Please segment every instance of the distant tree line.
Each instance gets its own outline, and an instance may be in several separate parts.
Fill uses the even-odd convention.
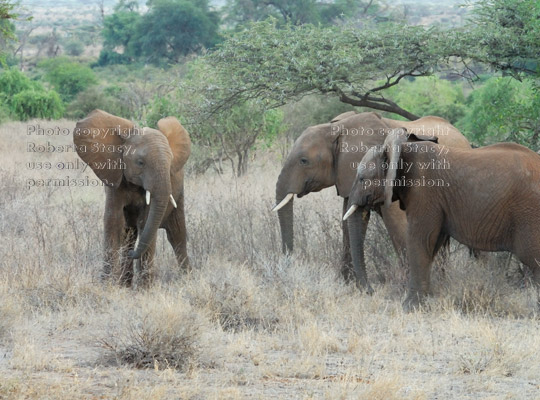
[[[194,140],[193,162],[200,173],[209,167],[221,172],[228,163],[237,175],[245,174],[253,149],[270,146],[283,137],[290,141],[308,125],[323,122],[343,111],[373,109],[393,118],[414,119],[423,115],[433,114],[447,118],[478,145],[503,140],[513,140],[540,150],[540,4],[535,0],[480,0],[470,5],[463,26],[419,26],[408,24],[406,16],[395,11],[399,8],[377,0],[230,0],[219,10],[212,8],[207,0],[149,0],[143,10],[136,1],[120,0],[111,12],[102,16],[102,26],[83,26],[64,40],[57,34],[29,36],[31,29],[18,33],[20,41],[55,48],[54,52],[44,51],[27,72],[21,72],[22,62],[4,57],[0,71],[0,119],[57,118],[64,116],[78,120],[97,107],[151,126],[163,116],[176,115],[188,127]],[[16,1],[0,0],[1,49],[6,55],[15,36]],[[83,55],[84,49],[100,33],[103,46],[98,58]],[[60,43],[64,56],[56,55]]]

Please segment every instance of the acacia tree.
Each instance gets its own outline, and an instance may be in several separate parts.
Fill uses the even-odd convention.
[[[260,21],[272,17],[276,18],[280,24],[289,23],[293,25],[299,25],[307,23],[319,24],[317,23],[328,24],[338,20],[359,15],[366,15],[369,13],[374,13],[380,6],[373,0],[298,0],[294,1],[286,0],[228,0],[225,8],[227,16],[226,21],[236,26],[241,26],[249,22]]]
[[[464,56],[476,61],[489,65],[496,69],[510,74],[519,79],[523,74],[540,76],[540,3],[536,0],[480,0],[474,5],[461,51]]]
[[[452,42],[456,36],[433,27],[410,26],[391,23],[366,26],[325,27],[310,25],[277,27],[276,20],[268,20],[251,24],[247,29],[231,35],[216,50],[205,57],[206,61],[222,79],[223,85],[207,88],[208,97],[212,99],[210,113],[250,99],[265,99],[269,107],[276,107],[311,93],[336,94],[343,103],[395,113],[414,121],[418,116],[402,108],[384,94],[384,90],[396,85],[404,78],[431,75],[441,63],[447,61],[454,53]]]
[[[518,142],[537,150],[540,148],[540,3],[536,0],[479,0],[475,5],[462,43],[461,54],[465,57],[490,66],[495,70],[514,78],[492,78],[482,87],[474,92],[469,99],[469,114],[458,125],[481,145],[499,140],[509,140]]]
[[[114,13],[104,18],[104,27],[102,33],[104,40],[104,46],[98,61],[99,65],[126,63],[137,61],[142,61],[154,64],[169,63],[176,63],[185,55],[211,47],[218,41],[219,14],[210,9],[207,0],[153,0],[146,2],[149,8],[146,13],[140,15],[136,3],[130,1],[118,3]]]
[[[4,51],[8,48],[8,44],[16,39],[14,20],[31,20],[31,16],[21,16],[19,1],[5,0],[0,0],[0,64],[5,64],[5,56]]]

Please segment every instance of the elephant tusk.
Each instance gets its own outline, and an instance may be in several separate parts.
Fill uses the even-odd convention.
[[[343,217],[343,221],[347,220],[350,216],[351,215],[357,210],[359,206],[355,204],[353,204],[348,210],[344,216]]]
[[[277,211],[281,209],[283,207],[293,198],[294,194],[295,193],[288,193],[285,197],[280,203],[273,207],[272,211]]]
[[[151,194],[149,190],[147,190],[146,193],[146,204],[148,205],[150,204]]]
[[[176,207],[177,209],[177,203],[176,203],[174,198],[173,197],[171,193],[170,198],[171,202],[175,209]]]

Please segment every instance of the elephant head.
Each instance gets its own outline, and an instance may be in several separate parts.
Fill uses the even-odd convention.
[[[74,141],[77,153],[93,170],[98,177],[110,188],[133,193],[132,196],[144,196],[149,210],[137,247],[129,254],[131,258],[139,258],[148,248],[163,220],[170,203],[176,208],[173,190],[178,190],[178,175],[182,175],[182,169],[190,153],[190,140],[188,134],[175,117],[162,118],[158,123],[159,130],[148,128],[137,128],[132,122],[112,115],[100,110],[95,110],[86,118],[78,122],[74,131]],[[126,199],[130,195],[123,194]]]
[[[408,133],[405,128],[391,130],[384,142],[382,146],[373,146],[363,157],[357,168],[357,173],[351,189],[348,202],[349,206],[348,210],[343,217],[343,220],[347,220],[358,208],[367,208],[379,205],[383,205],[387,207],[396,199],[395,189],[399,186],[395,184],[395,180],[400,169],[404,167],[400,162],[400,157],[402,149],[402,145],[406,142],[429,141],[437,143],[439,138],[432,136],[425,136]]]
[[[282,248],[284,253],[291,252],[293,248],[293,200],[294,194],[299,198],[311,192],[315,192],[335,185],[340,196],[346,198],[355,175],[355,169],[351,167],[363,148],[382,142],[379,134],[382,130],[387,128],[379,115],[371,112],[357,114],[353,110],[337,116],[329,123],[308,127],[295,142],[292,149],[283,166],[276,184],[276,206],[272,209],[278,212],[282,237]],[[373,135],[365,135],[366,131]]]

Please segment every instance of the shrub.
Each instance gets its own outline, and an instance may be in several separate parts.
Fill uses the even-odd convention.
[[[132,315],[126,315],[126,319],[119,325],[111,328],[107,336],[101,340],[101,344],[116,361],[121,364],[126,364],[136,368],[148,368],[165,367],[183,370],[196,360],[199,353],[199,340],[206,322],[189,304],[178,299],[173,301],[169,298],[158,297],[142,305],[142,309],[134,307]]]
[[[82,42],[78,40],[74,39],[72,39],[65,44],[64,48],[66,53],[71,56],[80,56],[84,51],[84,46]]]
[[[12,102],[13,112],[18,119],[23,121],[32,118],[54,119],[58,119],[62,117],[64,112],[64,106],[58,94],[53,91],[45,91],[25,90],[13,96]]]
[[[103,88],[95,86],[92,86],[77,95],[74,101],[73,101],[67,106],[66,113],[66,117],[73,119],[81,119],[85,117],[93,110],[98,108],[106,111],[112,114],[123,117],[128,118],[130,117],[129,109],[119,100],[109,94],[108,88]]]
[[[466,111],[465,99],[461,85],[433,76],[427,77],[417,78],[412,81],[403,81],[398,85],[391,88],[384,92],[388,97],[405,109],[419,116],[435,115],[446,119],[453,123],[464,116]],[[389,118],[400,119],[394,113]]]
[[[38,90],[43,90],[42,86],[39,82],[33,81],[17,69],[15,68],[11,68],[6,70],[0,74],[0,93],[5,96],[7,102],[9,102],[10,98],[14,95],[22,91],[31,89]]]
[[[12,68],[7,70],[0,75],[0,100],[3,104],[0,108],[0,121],[12,116],[20,120],[26,120],[30,118],[37,118],[56,119],[62,117],[64,110],[63,104],[57,93],[53,91],[46,91],[40,83],[32,80],[15,68]]]
[[[514,141],[537,150],[540,148],[540,88],[539,83],[527,78],[521,82],[509,77],[493,77],[484,82],[485,84],[473,91],[467,99],[468,106],[468,112],[456,125],[470,138],[480,145],[484,145],[502,141]]]
[[[75,62],[70,61],[68,58],[60,57],[61,58],[49,59],[42,62],[38,65],[46,71],[45,78],[55,89],[61,95],[63,100],[67,102],[71,101],[78,93],[86,89],[90,86],[97,83],[97,79],[93,71],[87,66],[81,65]]]

